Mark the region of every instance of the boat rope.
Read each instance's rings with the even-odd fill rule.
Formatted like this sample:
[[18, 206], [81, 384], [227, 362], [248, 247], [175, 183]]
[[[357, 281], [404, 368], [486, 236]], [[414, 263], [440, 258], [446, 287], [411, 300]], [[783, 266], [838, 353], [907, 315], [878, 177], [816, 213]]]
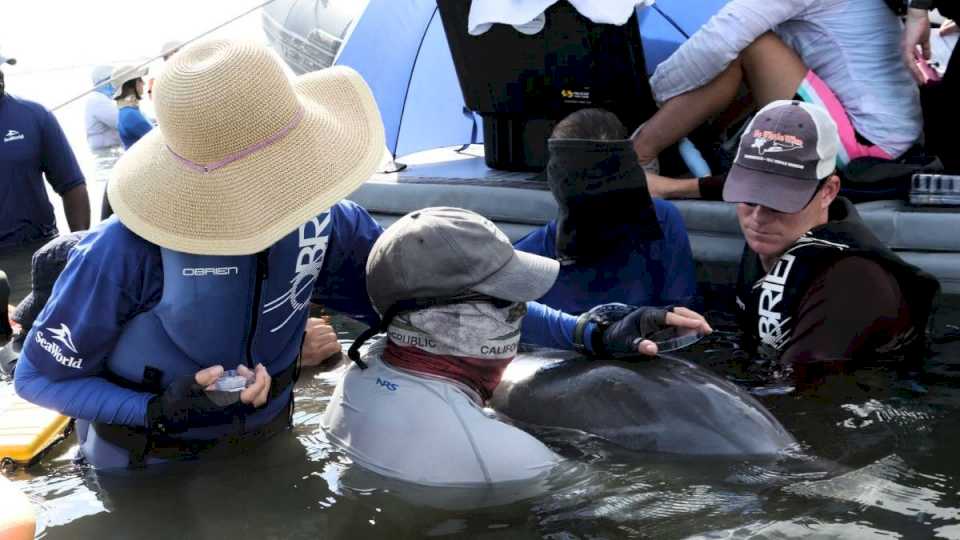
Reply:
[[[129, 71], [129, 73], [134, 73], [146, 67], [153, 62], [224, 27], [268, 5], [277, 0], [267, 0], [229, 19], [222, 23], [199, 34], [168, 50], [164, 50], [159, 54], [151, 57], [134, 68]], [[84, 97], [110, 82], [110, 80], [106, 80], [90, 88], [78, 95], [50, 109], [54, 112]]]

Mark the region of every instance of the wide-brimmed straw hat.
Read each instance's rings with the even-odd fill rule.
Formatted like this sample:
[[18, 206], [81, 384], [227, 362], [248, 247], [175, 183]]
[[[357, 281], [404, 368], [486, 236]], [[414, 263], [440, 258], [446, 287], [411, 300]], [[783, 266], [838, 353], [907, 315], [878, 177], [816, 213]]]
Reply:
[[120, 97], [122, 93], [123, 85], [128, 82], [140, 78], [145, 77], [148, 73], [148, 68], [144, 67], [138, 67], [132, 64], [128, 64], [115, 67], [110, 75], [111, 83], [114, 89], [113, 98], [116, 99]]
[[193, 43], [171, 58], [155, 86], [155, 104], [159, 126], [139, 140], [115, 165], [108, 187], [109, 202], [123, 224], [148, 241], [176, 251], [214, 255], [240, 255], [260, 252], [354, 191], [375, 171], [384, 154], [384, 130], [372, 92], [357, 72], [347, 67], [334, 67], [288, 80], [277, 58], [266, 47], [253, 43], [224, 40]]

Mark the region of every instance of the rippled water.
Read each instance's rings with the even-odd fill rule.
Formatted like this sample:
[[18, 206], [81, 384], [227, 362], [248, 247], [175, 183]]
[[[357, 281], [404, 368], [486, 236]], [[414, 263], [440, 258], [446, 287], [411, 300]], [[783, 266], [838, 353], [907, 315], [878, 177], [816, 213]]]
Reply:
[[[372, 537], [557, 538], [960, 538], [960, 465], [955, 457], [960, 423], [960, 379], [947, 375], [960, 347], [948, 344], [935, 350], [927, 374], [906, 382], [878, 376], [857, 379], [872, 387], [842, 386], [844, 394], [804, 396], [765, 392], [760, 398], [801, 442], [775, 459], [753, 460], [692, 459], [632, 452], [576, 431], [540, 429], [535, 433], [568, 461], [534, 492], [423, 489], [389, 482], [351, 466], [349, 458], [330, 444], [319, 427], [319, 418], [342, 371], [305, 373], [296, 389], [297, 403], [293, 429], [247, 455], [220, 461], [184, 463], [143, 471], [101, 474], [74, 463], [72, 441], [63, 444], [40, 465], [13, 473], [18, 486], [40, 506], [40, 535], [50, 539], [87, 537], [214, 538], [253, 535], [260, 538]], [[729, 335], [710, 338], [686, 357], [736, 375], [738, 368], [727, 369], [734, 351]], [[360, 327], [337, 320], [345, 345]]]

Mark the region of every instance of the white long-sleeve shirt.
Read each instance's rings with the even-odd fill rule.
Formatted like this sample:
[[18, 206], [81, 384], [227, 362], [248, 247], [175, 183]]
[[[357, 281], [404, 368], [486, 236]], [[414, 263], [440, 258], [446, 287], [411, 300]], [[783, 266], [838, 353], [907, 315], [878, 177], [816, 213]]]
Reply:
[[118, 110], [116, 103], [110, 98], [96, 91], [87, 96], [85, 106], [85, 120], [87, 141], [91, 150], [121, 146], [120, 136], [117, 130]]
[[656, 99], [661, 102], [705, 85], [717, 76], [749, 45], [765, 32], [773, 31], [797, 52], [806, 66], [817, 74], [833, 91], [846, 110], [854, 127], [858, 132], [892, 156], [900, 156], [918, 140], [923, 130], [918, 88], [901, 60], [899, 45], [902, 29], [900, 22], [882, 0], [732, 0], [657, 68], [650, 82]]

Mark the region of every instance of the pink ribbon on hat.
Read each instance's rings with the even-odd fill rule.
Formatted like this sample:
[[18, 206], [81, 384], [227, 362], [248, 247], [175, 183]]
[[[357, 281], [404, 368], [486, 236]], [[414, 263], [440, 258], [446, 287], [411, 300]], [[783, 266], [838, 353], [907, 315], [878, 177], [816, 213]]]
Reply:
[[217, 170], [254, 153], [277, 142], [298, 126], [302, 119], [305, 113], [305, 109], [301, 106], [298, 111], [286, 126], [274, 134], [259, 142], [253, 144], [225, 157], [217, 162], [206, 164], [198, 163], [176, 153], [169, 145], [165, 145], [168, 151], [183, 164], [197, 172], [206, 173]]

